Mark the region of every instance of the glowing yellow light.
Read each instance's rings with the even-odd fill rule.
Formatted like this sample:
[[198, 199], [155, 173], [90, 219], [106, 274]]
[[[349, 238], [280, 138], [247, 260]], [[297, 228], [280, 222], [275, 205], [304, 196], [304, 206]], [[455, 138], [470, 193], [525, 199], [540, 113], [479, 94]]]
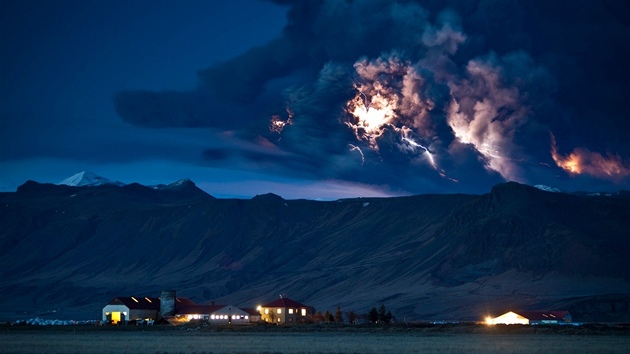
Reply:
[[139, 303], [139, 302], [136, 298], [132, 296], [131, 299], [137, 303]]
[[494, 325], [494, 321], [492, 317], [488, 316], [485, 320], [485, 324], [490, 325]]
[[529, 324], [529, 320], [526, 318], [522, 316], [510, 311], [500, 316], [493, 319], [492, 318], [492, 323], [495, 324]]
[[111, 319], [113, 323], [117, 323], [121, 321], [121, 313], [119, 312], [112, 312], [111, 315]]
[[152, 303], [152, 301], [147, 297], [144, 298], [150, 303]]

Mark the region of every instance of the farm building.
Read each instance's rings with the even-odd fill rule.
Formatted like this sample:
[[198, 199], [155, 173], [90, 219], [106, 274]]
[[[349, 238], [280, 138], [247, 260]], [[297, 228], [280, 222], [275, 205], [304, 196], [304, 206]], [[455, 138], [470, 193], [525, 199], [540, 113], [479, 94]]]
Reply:
[[568, 311], [525, 311], [513, 312], [511, 311], [495, 318], [489, 317], [485, 320], [487, 324], [526, 324], [530, 325], [545, 324], [554, 324], [571, 323], [572, 319]]
[[116, 324], [142, 320], [151, 322], [174, 314], [176, 306], [189, 305], [195, 304], [187, 298], [177, 298], [174, 291], [163, 291], [160, 298], [140, 297], [117, 297], [110, 301], [102, 310], [102, 322]]
[[123, 324], [132, 321], [145, 321], [149, 323], [163, 319], [172, 324], [181, 324], [195, 319], [206, 320], [218, 324], [241, 324], [260, 320], [260, 314], [251, 309], [241, 309], [232, 305], [217, 305], [213, 303], [206, 305], [196, 304], [189, 299], [176, 297], [175, 291], [162, 291], [160, 298], [138, 297], [116, 297], [105, 306], [102, 311], [102, 322], [113, 324]]
[[280, 324], [291, 323], [298, 323], [303, 322], [312, 315], [312, 308], [291, 299], [281, 296], [279, 299], [261, 306], [259, 308], [261, 319], [267, 322]]
[[137, 297], [117, 297], [110, 301], [102, 310], [102, 321], [105, 323], [117, 324], [126, 322], [132, 319], [139, 319], [151, 321], [156, 320], [159, 312], [159, 298]]
[[218, 324], [242, 324], [250, 322], [250, 314], [247, 312], [237, 307], [230, 305], [215, 305], [214, 303], [210, 305], [197, 305], [195, 304], [178, 306], [176, 312], [175, 317], [181, 321], [187, 321], [197, 319], [206, 320]]

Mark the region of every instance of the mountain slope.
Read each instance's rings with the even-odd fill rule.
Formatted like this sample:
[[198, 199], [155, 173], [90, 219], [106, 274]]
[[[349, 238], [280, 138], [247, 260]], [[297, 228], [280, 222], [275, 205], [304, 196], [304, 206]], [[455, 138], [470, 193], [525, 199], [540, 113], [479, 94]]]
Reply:
[[[629, 248], [630, 208], [629, 199], [579, 196], [547, 192], [514, 183], [499, 185], [486, 195], [428, 195], [392, 198], [363, 198], [324, 202], [301, 200], [286, 200], [274, 195], [261, 195], [250, 200], [216, 199], [199, 190], [191, 181], [184, 180], [168, 186], [149, 188], [142, 185], [77, 187], [49, 185], [28, 181], [14, 193], [0, 193], [0, 290], [6, 300], [0, 306], [0, 316], [9, 317], [50, 308], [60, 308], [95, 317], [102, 305], [116, 295], [154, 295], [166, 287], [200, 302], [216, 300], [253, 307], [282, 293], [322, 309], [338, 306], [363, 312], [384, 302], [400, 319], [479, 319], [488, 311], [495, 312], [511, 306], [533, 308], [576, 304], [614, 294], [615, 301], [630, 302], [630, 272], [623, 264]], [[618, 313], [610, 312], [608, 317], [621, 318]]]

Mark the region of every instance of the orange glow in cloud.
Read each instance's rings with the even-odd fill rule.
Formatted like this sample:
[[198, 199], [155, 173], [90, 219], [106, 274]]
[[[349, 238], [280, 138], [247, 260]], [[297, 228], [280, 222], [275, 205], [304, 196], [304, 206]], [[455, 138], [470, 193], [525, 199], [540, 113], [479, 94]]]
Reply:
[[271, 117], [270, 124], [270, 131], [280, 134], [281, 134], [283, 130], [286, 125], [291, 125], [293, 124], [293, 120], [294, 114], [292, 110], [288, 105], [286, 108], [287, 115], [287, 119], [283, 119], [278, 115], [274, 115]]
[[609, 155], [603, 156], [602, 154], [582, 148], [575, 148], [569, 155], [561, 155], [558, 151], [554, 135], [552, 133], [551, 138], [551, 155], [557, 166], [572, 174], [587, 174], [598, 178], [612, 180], [618, 180], [630, 177], [630, 160], [624, 161], [619, 155]]

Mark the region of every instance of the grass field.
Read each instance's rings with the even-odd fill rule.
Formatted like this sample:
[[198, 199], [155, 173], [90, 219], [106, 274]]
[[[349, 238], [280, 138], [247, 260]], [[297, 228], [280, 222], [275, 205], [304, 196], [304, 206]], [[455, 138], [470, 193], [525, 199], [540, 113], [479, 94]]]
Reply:
[[139, 331], [96, 331], [72, 330], [55, 331], [7, 330], [0, 333], [0, 353], [7, 353], [541, 353], [560, 352], [583, 353], [627, 353], [630, 349], [630, 335], [584, 334], [484, 333], [466, 333], [386, 332], [338, 332], [334, 331], [322, 332], [312, 331], [290, 333], [268, 332], [229, 332], [161, 331], [157, 330]]

